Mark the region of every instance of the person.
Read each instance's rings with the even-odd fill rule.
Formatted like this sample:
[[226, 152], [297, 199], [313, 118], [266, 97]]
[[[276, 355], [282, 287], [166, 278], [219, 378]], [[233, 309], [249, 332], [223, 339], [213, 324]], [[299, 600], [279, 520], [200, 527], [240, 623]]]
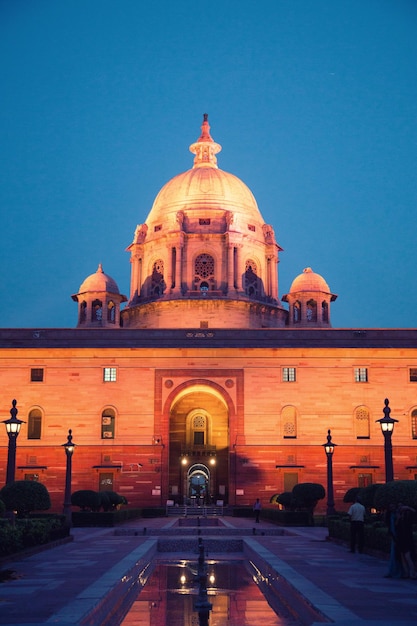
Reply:
[[262, 507], [261, 503], [259, 498], [257, 498], [254, 504], [253, 508], [255, 515], [255, 522], [258, 523], [259, 523], [260, 512]]
[[413, 517], [415, 513], [415, 509], [409, 506], [400, 503], [398, 507], [396, 523], [396, 528], [398, 547], [401, 557], [401, 563], [403, 570], [402, 577], [416, 579], [417, 575], [413, 560], [414, 553], [413, 532]]
[[364, 527], [365, 509], [358, 496], [355, 503], [351, 505], [348, 511], [348, 514], [350, 518], [350, 552], [354, 553], [357, 544], [359, 553], [363, 553], [364, 541]]
[[390, 557], [388, 567], [388, 571], [385, 575], [386, 578], [402, 578], [402, 571], [401, 556], [397, 539], [397, 504], [391, 503], [387, 509], [385, 520], [391, 540], [390, 551]]

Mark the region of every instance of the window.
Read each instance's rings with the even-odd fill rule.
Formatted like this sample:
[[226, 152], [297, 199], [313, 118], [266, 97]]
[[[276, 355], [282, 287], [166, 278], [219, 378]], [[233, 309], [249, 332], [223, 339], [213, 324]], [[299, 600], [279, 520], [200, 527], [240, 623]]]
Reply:
[[32, 368], [31, 371], [31, 382], [43, 382], [44, 378], [44, 369], [42, 368]]
[[256, 264], [252, 259], [248, 259], [245, 264], [244, 287], [246, 294], [250, 297], [256, 297], [258, 294], [258, 289], [259, 279], [257, 273], [257, 268]]
[[204, 432], [200, 431], [194, 431], [194, 445], [204, 445]]
[[28, 419], [28, 439], [41, 439], [41, 431], [42, 415], [40, 409], [33, 409], [29, 412]]
[[115, 423], [115, 412], [112, 408], [107, 408], [102, 412], [101, 427], [102, 431], [101, 436], [102, 439], [114, 439]]
[[102, 302], [97, 299], [92, 302], [91, 319], [93, 321], [97, 321], [101, 322], [102, 320], [103, 313], [102, 306]]
[[202, 225], [210, 225], [211, 220], [209, 219], [211, 218], [200, 218], [199, 220], [199, 224]]
[[324, 322], [328, 322], [329, 320], [329, 307], [327, 302], [323, 301], [322, 304], [322, 321]]
[[282, 409], [281, 418], [283, 433], [283, 438], [296, 438], [297, 434], [296, 413], [295, 407], [291, 406], [287, 406]]
[[113, 301], [109, 301], [107, 307], [107, 321], [114, 324], [116, 315], [115, 316], [116, 310], [115, 304]]
[[292, 367], [284, 367], [282, 370], [282, 381], [285, 382], [295, 382], [296, 380], [296, 368]]
[[[201, 254], [196, 257], [194, 267], [194, 276], [195, 289], [200, 290], [206, 292], [214, 288], [214, 259], [211, 255], [205, 254]], [[204, 289], [200, 288], [204, 285]]]
[[363, 488], [364, 488], [372, 484], [372, 474], [370, 473], [362, 473], [358, 474], [358, 487]]
[[257, 231], [256, 230], [255, 226], [254, 225], [248, 224], [248, 229], [253, 232]]
[[370, 417], [368, 408], [365, 406], [359, 406], [355, 411], [355, 421], [356, 435], [357, 439], [369, 439], [370, 435]]
[[156, 225], [154, 228], [154, 232], [157, 232], [162, 230], [162, 225]]
[[112, 472], [100, 472], [99, 475], [99, 491], [113, 491], [113, 485], [114, 481], [113, 474]]
[[103, 370], [103, 381], [106, 382], [115, 382], [117, 378], [117, 371], [115, 367], [105, 367]]
[[307, 321], [310, 322], [317, 322], [317, 302], [311, 299], [307, 303], [306, 313]]
[[297, 300], [294, 304], [293, 309], [293, 322], [295, 323], [299, 323], [301, 319], [301, 303], [298, 301]]
[[417, 409], [414, 409], [411, 414], [412, 433], [412, 437], [413, 439], [417, 439]]
[[367, 368], [355, 368], [355, 382], [368, 382], [368, 372]]
[[159, 296], [163, 295], [166, 286], [164, 280], [164, 262], [161, 258], [153, 263], [151, 282], [151, 295], [155, 296]]
[[85, 323], [87, 318], [87, 312], [86, 314], [87, 307], [87, 303], [84, 301], [83, 300], [80, 304], [79, 315], [79, 319], [80, 323]]
[[409, 378], [410, 382], [417, 382], [417, 368], [410, 368], [409, 373]]

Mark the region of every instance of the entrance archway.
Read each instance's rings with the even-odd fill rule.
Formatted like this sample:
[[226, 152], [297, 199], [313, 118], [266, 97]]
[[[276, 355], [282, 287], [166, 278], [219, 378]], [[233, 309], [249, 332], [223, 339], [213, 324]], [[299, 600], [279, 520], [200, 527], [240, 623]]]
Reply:
[[220, 499], [226, 502], [229, 484], [229, 405], [220, 389], [213, 383], [209, 384], [200, 382], [183, 386], [173, 398], [170, 407], [169, 428], [169, 497], [179, 504], [193, 501], [199, 504], [209, 504]]
[[187, 475], [187, 498], [190, 500], [191, 504], [201, 505], [210, 504], [211, 496], [210, 498], [211, 490], [211, 480], [210, 471], [206, 465], [202, 464], [194, 464], [189, 469]]

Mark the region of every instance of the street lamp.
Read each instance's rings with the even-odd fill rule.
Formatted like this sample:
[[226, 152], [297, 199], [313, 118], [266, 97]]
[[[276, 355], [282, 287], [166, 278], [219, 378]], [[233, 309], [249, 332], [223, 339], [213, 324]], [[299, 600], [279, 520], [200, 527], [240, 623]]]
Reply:
[[66, 518], [66, 523], [70, 528], [72, 520], [71, 505], [71, 491], [72, 469], [72, 457], [74, 450], [76, 444], [72, 442], [72, 431], [73, 430], [69, 429], [67, 438], [67, 442], [61, 445], [65, 448], [66, 458], [66, 471], [65, 490], [63, 512]]
[[16, 456], [16, 441], [20, 431], [21, 425], [26, 422], [17, 418], [18, 409], [16, 407], [17, 400], [13, 399], [12, 402], [12, 407], [10, 410], [11, 418], [2, 422], [5, 424], [9, 441], [8, 446], [8, 456], [7, 465], [6, 484], [14, 482], [15, 478]]
[[389, 401], [387, 397], [384, 401], [385, 405], [383, 411], [384, 417], [375, 421], [380, 423], [381, 428], [384, 438], [385, 466], [385, 477], [387, 483], [394, 480], [392, 449], [392, 435], [395, 423], [399, 420], [390, 417], [391, 410], [389, 406]]
[[327, 438], [327, 442], [323, 444], [327, 459], [327, 513], [326, 511], [327, 516], [336, 514], [335, 507], [333, 489], [333, 482], [332, 459], [334, 449], [337, 444], [332, 442], [331, 434], [331, 430], [329, 428]]

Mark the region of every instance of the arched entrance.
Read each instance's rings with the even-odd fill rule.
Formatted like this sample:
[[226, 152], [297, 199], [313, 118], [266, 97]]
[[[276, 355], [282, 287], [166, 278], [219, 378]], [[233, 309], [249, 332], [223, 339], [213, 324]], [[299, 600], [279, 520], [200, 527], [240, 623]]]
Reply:
[[188, 469], [187, 478], [186, 495], [191, 504], [202, 505], [211, 504], [211, 477], [209, 468], [203, 464], [194, 464]]
[[189, 503], [210, 504], [220, 500], [227, 501], [229, 486], [229, 407], [221, 390], [213, 384], [198, 381], [183, 387], [174, 396], [170, 406], [169, 429], [169, 497], [179, 504]]

